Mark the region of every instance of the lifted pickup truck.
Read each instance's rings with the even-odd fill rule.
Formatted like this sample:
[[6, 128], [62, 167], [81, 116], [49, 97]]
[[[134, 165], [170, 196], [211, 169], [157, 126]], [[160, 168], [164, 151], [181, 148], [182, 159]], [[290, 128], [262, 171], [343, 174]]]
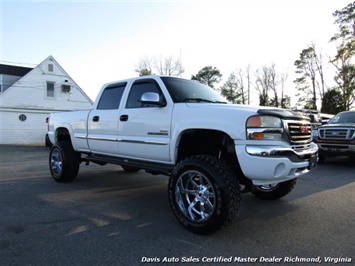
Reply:
[[169, 176], [168, 195], [172, 210], [179, 222], [189, 230], [198, 233], [210, 233], [235, 220], [240, 206], [241, 192], [250, 192], [259, 198], [276, 199], [283, 197], [293, 189], [297, 177], [310, 171], [317, 163], [317, 145], [311, 142], [311, 126], [309, 118], [281, 109], [232, 105], [227, 103], [217, 92], [207, 86], [194, 81], [164, 76], [145, 76], [105, 84], [102, 88], [92, 110], [50, 114], [48, 135], [52, 145], [49, 156], [49, 166], [52, 177], [59, 182], [73, 181], [76, 177], [81, 162], [102, 164], [111, 163], [120, 165], [127, 172], [143, 170], [153, 174], [164, 174]]
[[313, 134], [313, 141], [318, 145], [319, 151], [319, 161], [320, 163], [325, 161], [326, 157], [339, 156], [347, 156], [355, 158], [355, 111], [345, 111], [339, 113], [332, 118], [328, 123], [318, 128]]

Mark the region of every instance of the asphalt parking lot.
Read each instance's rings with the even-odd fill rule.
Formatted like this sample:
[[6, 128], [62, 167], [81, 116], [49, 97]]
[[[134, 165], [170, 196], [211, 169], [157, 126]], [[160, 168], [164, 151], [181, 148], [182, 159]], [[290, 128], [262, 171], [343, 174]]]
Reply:
[[177, 222], [170, 209], [167, 193], [168, 178], [164, 176], [153, 176], [142, 171], [132, 174], [124, 172], [119, 166], [113, 165], [100, 166], [92, 164], [88, 166], [82, 165], [77, 179], [73, 182], [64, 184], [56, 183], [50, 176], [48, 165], [48, 147], [25, 147], [0, 145], [0, 265], [7, 265], [202, 265], [236, 265], [242, 263], [271, 265], [275, 263], [296, 265], [329, 264], [352, 264], [355, 259], [355, 173], [355, 163], [345, 158], [331, 158], [311, 172], [299, 178], [296, 187], [289, 195], [278, 201], [267, 201], [259, 199], [250, 194], [244, 194], [237, 222], [212, 235], [204, 236], [194, 234], [186, 230]]

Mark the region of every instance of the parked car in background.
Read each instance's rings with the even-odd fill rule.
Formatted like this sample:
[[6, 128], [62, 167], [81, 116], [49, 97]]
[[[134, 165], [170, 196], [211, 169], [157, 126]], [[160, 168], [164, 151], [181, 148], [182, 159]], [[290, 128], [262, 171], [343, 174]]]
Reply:
[[310, 117], [312, 126], [313, 129], [317, 128], [322, 125], [322, 119], [320, 114], [317, 110], [301, 109], [295, 109], [297, 110], [292, 110], [297, 112]]
[[322, 122], [322, 125], [327, 124], [331, 118], [335, 117], [333, 116], [335, 115], [331, 114], [320, 113], [321, 118]]
[[349, 156], [355, 159], [355, 111], [345, 111], [339, 113], [332, 118], [328, 123], [317, 128], [317, 130], [313, 131], [313, 141], [318, 145], [319, 151], [319, 162], [324, 162], [326, 157], [335, 156]]

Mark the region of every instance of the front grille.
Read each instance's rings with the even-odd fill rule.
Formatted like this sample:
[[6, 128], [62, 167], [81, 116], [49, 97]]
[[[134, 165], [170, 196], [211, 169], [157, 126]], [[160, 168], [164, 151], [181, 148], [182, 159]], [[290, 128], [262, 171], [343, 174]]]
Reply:
[[319, 137], [323, 139], [342, 140], [351, 140], [353, 137], [354, 139], [355, 131], [355, 130], [351, 129], [341, 128], [331, 128], [327, 129], [319, 129]]
[[289, 137], [291, 142], [291, 144], [300, 144], [307, 143], [311, 141], [312, 128], [310, 123], [309, 122], [301, 121], [286, 121], [286, 123], [285, 123], [288, 128]]

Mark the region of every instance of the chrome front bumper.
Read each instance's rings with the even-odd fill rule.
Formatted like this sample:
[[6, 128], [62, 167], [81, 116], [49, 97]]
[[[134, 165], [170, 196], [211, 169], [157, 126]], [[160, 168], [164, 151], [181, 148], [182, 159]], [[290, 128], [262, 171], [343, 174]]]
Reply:
[[315, 143], [311, 143], [309, 147], [302, 149], [297, 150], [290, 148], [270, 146], [246, 146], [246, 152], [250, 155], [255, 156], [266, 157], [279, 158], [277, 157], [287, 158], [292, 162], [298, 163], [299, 162], [303, 162], [311, 157], [316, 155], [318, 151], [318, 147]]
[[241, 169], [244, 175], [253, 182], [254, 185], [264, 185], [282, 182], [296, 178], [308, 172], [317, 165], [318, 153], [318, 148], [316, 144], [312, 143], [305, 148], [301, 149], [293, 149], [289, 147], [258, 145], [236, 145], [237, 156], [240, 164]]

